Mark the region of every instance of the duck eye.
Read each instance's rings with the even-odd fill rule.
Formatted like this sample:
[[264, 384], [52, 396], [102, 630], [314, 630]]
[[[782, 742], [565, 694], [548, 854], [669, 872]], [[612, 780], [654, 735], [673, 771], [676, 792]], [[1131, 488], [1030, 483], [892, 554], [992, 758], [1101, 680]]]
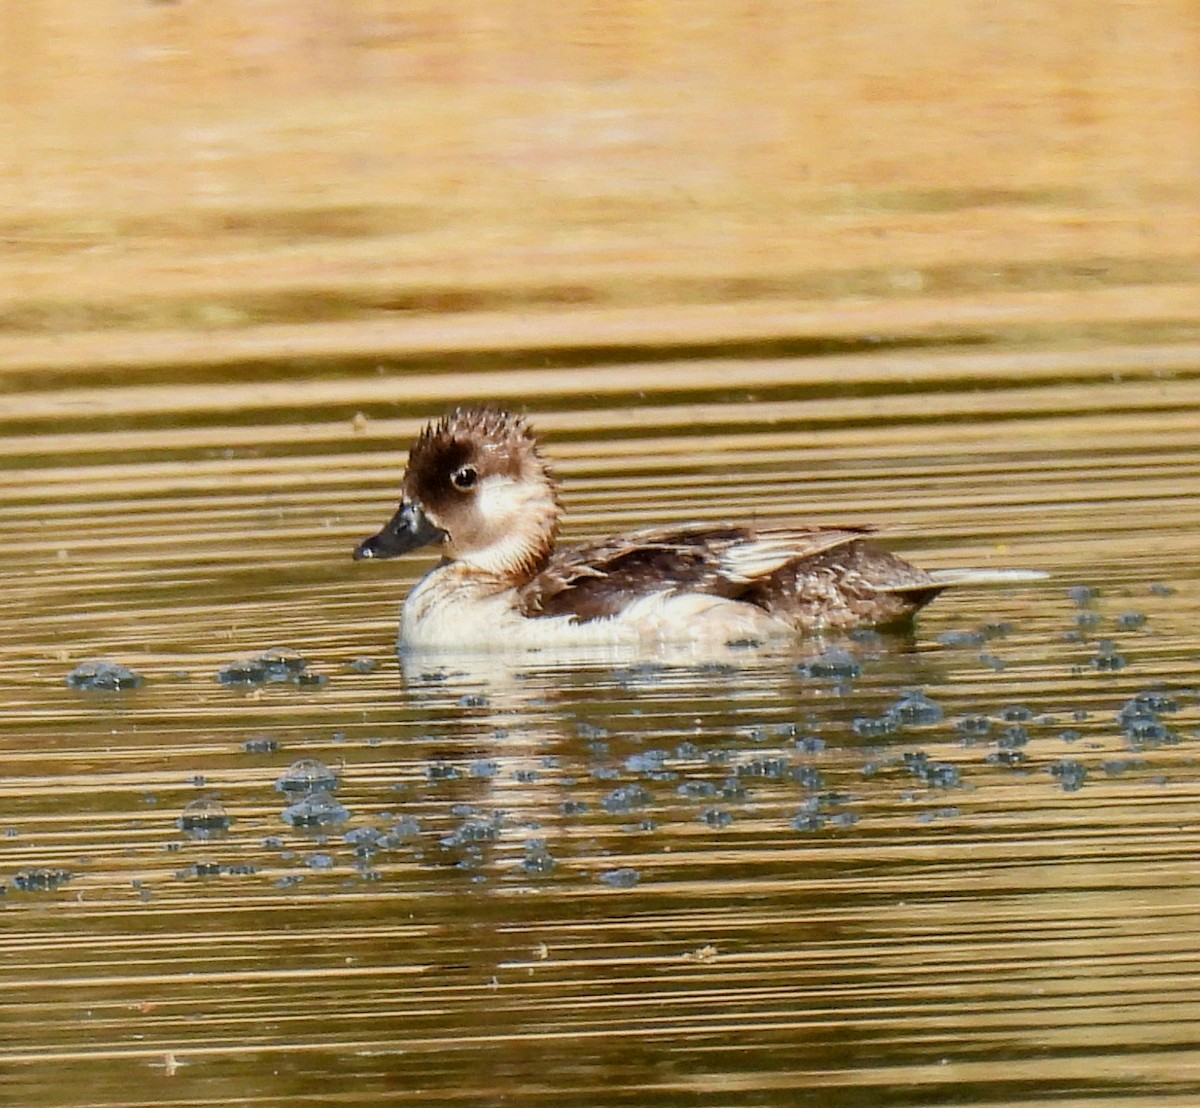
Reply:
[[477, 470], [473, 467], [468, 465], [460, 468], [453, 473], [451, 477], [451, 481], [454, 486], [461, 490], [469, 489], [476, 484], [478, 477]]

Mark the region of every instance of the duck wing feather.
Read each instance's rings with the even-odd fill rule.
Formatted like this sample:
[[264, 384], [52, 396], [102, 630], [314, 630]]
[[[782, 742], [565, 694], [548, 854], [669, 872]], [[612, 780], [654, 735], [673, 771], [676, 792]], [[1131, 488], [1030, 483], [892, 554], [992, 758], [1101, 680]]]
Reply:
[[520, 589], [519, 604], [524, 615], [532, 617], [571, 615], [582, 621], [614, 616], [635, 599], [665, 591], [700, 593], [737, 600], [779, 571], [866, 537], [873, 529], [866, 527], [826, 527], [778, 524], [758, 526], [718, 526], [698, 524], [672, 528], [660, 528], [607, 538], [556, 551], [541, 572]]

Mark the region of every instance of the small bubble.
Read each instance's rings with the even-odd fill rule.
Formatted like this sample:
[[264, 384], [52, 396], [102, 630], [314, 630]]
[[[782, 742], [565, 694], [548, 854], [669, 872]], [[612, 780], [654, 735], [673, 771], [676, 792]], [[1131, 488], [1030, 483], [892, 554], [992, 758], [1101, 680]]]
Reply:
[[611, 887], [624, 889], [634, 887], [640, 881], [640, 872], [632, 867], [623, 867], [602, 872], [598, 876], [599, 881]]
[[204, 840], [219, 836], [227, 830], [232, 822], [223, 806], [217, 798], [210, 796], [196, 798], [185, 806], [176, 822], [179, 829], [193, 839]]
[[1049, 772], [1057, 778], [1064, 792], [1073, 792], [1081, 789], [1088, 775], [1086, 767], [1080, 762], [1070, 759], [1063, 759], [1049, 766]]
[[76, 666], [66, 678], [67, 686], [83, 691], [117, 692], [137, 688], [144, 683], [143, 677], [125, 666], [105, 661], [87, 661]]
[[822, 773], [813, 766], [797, 766], [791, 771], [793, 779], [804, 789], [819, 789], [823, 787], [824, 781]]
[[960, 772], [957, 767], [950, 763], [935, 761], [923, 752], [906, 752], [903, 756], [903, 764], [910, 773], [930, 788], [951, 788], [960, 784]]
[[986, 640], [986, 636], [980, 631], [972, 630], [973, 631], [952, 630], [939, 634], [935, 639], [940, 645], [950, 648], [959, 648], [980, 646]]
[[853, 679], [859, 677], [862, 671], [861, 666], [853, 656], [846, 651], [834, 648], [796, 667], [799, 672], [805, 676], [816, 678]]
[[1102, 671], [1112, 671], [1119, 670], [1125, 667], [1127, 663], [1126, 659], [1116, 648], [1115, 644], [1108, 640], [1104, 640], [1097, 644], [1097, 654], [1089, 662], [1091, 668]]
[[638, 808], [643, 807], [651, 801], [651, 794], [642, 786], [635, 784], [630, 784], [618, 788], [606, 795], [601, 801], [601, 805], [607, 812], [615, 814], [626, 813]]
[[886, 715], [894, 719], [903, 726], [916, 726], [936, 724], [944, 718], [944, 711], [942, 707], [919, 690], [909, 690], [886, 710]]
[[997, 746], [1001, 749], [1018, 749], [1024, 747], [1029, 741], [1030, 736], [1026, 728], [1015, 724], [1001, 730], [997, 740]]
[[344, 836], [344, 841], [354, 849], [356, 855], [360, 857], [370, 857], [384, 847], [385, 834], [374, 827], [360, 827], [352, 830]]
[[71, 880], [73, 876], [71, 872], [63, 869], [41, 868], [33, 868], [18, 871], [11, 879], [11, 886], [14, 890], [22, 892], [37, 892], [52, 891]]
[[410, 815], [404, 815], [397, 818], [380, 841], [381, 847], [385, 849], [393, 848], [403, 842], [417, 837], [420, 832], [420, 825], [418, 820]]
[[349, 816], [348, 810], [337, 802], [329, 792], [317, 791], [308, 794], [282, 811], [281, 818], [284, 822], [295, 827], [313, 827], [333, 823], [344, 822]]
[[275, 782], [275, 789], [280, 792], [300, 794], [320, 791], [335, 792], [339, 783], [336, 774], [318, 759], [304, 758], [294, 762]]
[[529, 848], [521, 861], [521, 867], [525, 872], [533, 874], [549, 874], [556, 866], [556, 861], [543, 845], [538, 845]]
[[667, 761], [668, 751], [660, 749], [653, 749], [644, 752], [632, 755], [626, 759], [624, 764], [626, 770], [632, 773], [653, 773], [661, 770]]
[[243, 744], [242, 748], [245, 753], [252, 754], [267, 754], [277, 752], [279, 745], [276, 739], [268, 737], [247, 739]]
[[1008, 722], [1024, 722], [1030, 720], [1034, 717], [1033, 711], [1024, 705], [1012, 705], [1003, 707], [996, 712], [997, 717], [1002, 720]]
[[251, 686], [286, 683], [297, 684], [323, 684], [326, 678], [306, 673], [308, 663], [295, 651], [285, 648], [273, 648], [256, 657], [232, 662], [218, 670], [215, 678], [219, 683], [229, 686]]
[[855, 734], [865, 737], [877, 737], [895, 732], [900, 727], [895, 717], [885, 716], [879, 718], [862, 716], [854, 718], [851, 723], [851, 727]]
[[1116, 616], [1114, 621], [1116, 626], [1119, 630], [1135, 630], [1144, 626], [1147, 618], [1144, 613], [1133, 611], [1122, 613]]
[[985, 760], [991, 764], [1009, 767], [1018, 765], [1026, 760], [1026, 756], [1022, 751], [1006, 749], [989, 753]]

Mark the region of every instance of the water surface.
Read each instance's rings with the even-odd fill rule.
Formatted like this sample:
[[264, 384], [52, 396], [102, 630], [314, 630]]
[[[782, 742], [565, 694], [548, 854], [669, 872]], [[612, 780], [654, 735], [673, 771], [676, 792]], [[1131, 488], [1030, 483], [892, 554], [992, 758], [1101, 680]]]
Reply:
[[[105, 45], [68, 4], [22, 4], [4, 74], [0, 359], [0, 1092], [16, 1105], [467, 1103], [471, 1104], [1184, 1105], [1200, 1095], [1197, 842], [1200, 594], [1194, 572], [1200, 478], [1200, 257], [1196, 237], [1194, 20], [1161, 5], [1123, 7], [1117, 28], [1013, 3], [975, 9], [768, 5], [752, 14], [704, 4], [666, 25], [658, 9], [436, 13], [112, 4]], [[862, 636], [717, 655], [396, 659], [397, 604], [430, 559], [354, 565], [349, 551], [393, 509], [406, 445], [426, 419], [463, 400], [495, 400], [527, 410], [563, 478], [569, 540], [664, 521], [800, 516], [823, 523], [879, 524], [893, 548], [926, 566], [1042, 567], [1047, 582], [946, 594], [903, 637]], [[70, 688], [67, 675], [94, 658], [129, 666], [144, 683], [115, 693]], [[286, 647], [274, 681], [227, 683], [225, 666]], [[301, 759], [334, 790], [306, 803]]]

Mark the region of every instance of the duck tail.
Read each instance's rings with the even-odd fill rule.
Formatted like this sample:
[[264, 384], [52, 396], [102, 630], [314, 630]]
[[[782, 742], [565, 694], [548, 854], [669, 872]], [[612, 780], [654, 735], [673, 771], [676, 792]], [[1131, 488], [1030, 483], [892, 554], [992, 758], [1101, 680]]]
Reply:
[[876, 587], [879, 592], [904, 595], [914, 599], [929, 594], [919, 601], [923, 605], [946, 588], [968, 585], [996, 586], [1018, 584], [1046, 579], [1050, 574], [1039, 570], [1015, 569], [975, 569], [964, 568], [935, 570], [929, 572], [929, 580], [905, 582]]
[[1031, 569], [981, 569], [961, 568], [934, 570], [930, 571], [930, 575], [935, 583], [944, 587], [964, 585], [1006, 585], [1023, 583], [1047, 579], [1049, 575], [1046, 571]]

